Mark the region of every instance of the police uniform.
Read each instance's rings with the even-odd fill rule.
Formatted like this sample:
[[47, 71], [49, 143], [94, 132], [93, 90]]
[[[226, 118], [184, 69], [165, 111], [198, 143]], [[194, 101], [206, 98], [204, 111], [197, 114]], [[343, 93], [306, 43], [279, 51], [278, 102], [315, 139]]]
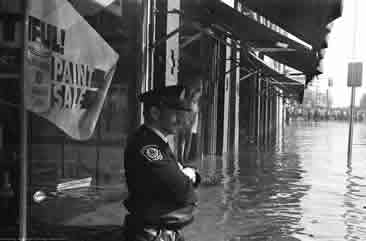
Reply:
[[[126, 179], [129, 195], [124, 204], [129, 213], [125, 218], [124, 228], [126, 241], [134, 241], [139, 240], [143, 241], [160, 240], [182, 240], [179, 230], [193, 220], [193, 212], [197, 202], [195, 187], [199, 184], [199, 179], [194, 184], [191, 179], [183, 173], [182, 169], [165, 138], [158, 130], [146, 125], [141, 125], [135, 133], [129, 136], [124, 154], [125, 170]], [[168, 106], [171, 108], [187, 110], [179, 99], [182, 88], [177, 86], [172, 86], [148, 92], [141, 96], [140, 100], [145, 103]], [[198, 172], [196, 177], [199, 177]]]

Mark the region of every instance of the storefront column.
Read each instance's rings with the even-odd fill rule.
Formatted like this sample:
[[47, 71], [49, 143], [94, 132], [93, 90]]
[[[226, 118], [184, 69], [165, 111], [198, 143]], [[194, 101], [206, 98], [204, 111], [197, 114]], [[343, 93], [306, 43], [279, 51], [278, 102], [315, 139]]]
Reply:
[[[277, 117], [279, 112], [279, 98], [276, 92], [274, 94], [275, 104], [274, 115], [273, 113], [274, 117], [274, 122], [273, 127], [275, 130], [277, 135], [278, 127], [277, 129], [278, 124], [278, 120], [279, 121]], [[275, 89], [274, 90], [275, 92]]]
[[275, 140], [276, 132], [275, 124], [276, 118], [276, 95], [275, 97], [273, 87], [271, 87], [270, 92], [271, 99], [271, 103], [270, 106], [271, 110], [270, 119], [271, 117], [270, 126], [272, 135], [271, 140], [271, 141]]
[[257, 74], [256, 79], [256, 84], [257, 82], [256, 89], [256, 141], [258, 150], [260, 148], [261, 140], [261, 109], [262, 111], [261, 104], [262, 99], [261, 96], [261, 88], [262, 90], [261, 79], [260, 74]]
[[[179, 31], [171, 37], [166, 41], [166, 48], [165, 71], [165, 86], [175, 85], [178, 84], [179, 59], [180, 54], [179, 51]], [[180, 10], [181, 8], [181, 0], [167, 0], [167, 6], [166, 29], [166, 34], [168, 34], [180, 27], [180, 15], [176, 13], [170, 13], [168, 12], [175, 9]]]
[[211, 155], [215, 155], [217, 152], [216, 146], [217, 134], [217, 120], [218, 92], [218, 71], [220, 59], [220, 44], [217, 40], [214, 43], [214, 49], [213, 54], [211, 60], [210, 81], [209, 80], [210, 85], [208, 86], [210, 95], [209, 96], [210, 101], [207, 103], [209, 111], [208, 130], [208, 143], [207, 154]]
[[277, 119], [276, 121], [277, 105], [277, 98], [273, 88], [273, 86], [271, 90], [272, 96], [272, 117], [271, 126], [273, 134], [273, 136], [272, 140], [275, 140], [276, 132], [277, 131], [276, 127], [276, 123]]
[[265, 144], [266, 125], [266, 97], [265, 93], [266, 89], [266, 82], [263, 76], [261, 75], [260, 79], [261, 81], [261, 88], [259, 94], [260, 92], [261, 97], [260, 106], [261, 110], [260, 121], [260, 141], [262, 147], [264, 143]]
[[[240, 131], [239, 126], [239, 115], [240, 107], [239, 109], [240, 99], [240, 92], [239, 94], [240, 88], [240, 69], [241, 68], [237, 67], [235, 73], [235, 79], [234, 77], [235, 84], [233, 96], [234, 100], [235, 107], [234, 108], [234, 132], [233, 139], [234, 137], [233, 145], [234, 159], [238, 159], [239, 155], [239, 135]], [[236, 51], [236, 59], [240, 64], [240, 54], [239, 47]]]
[[[142, 16], [140, 20], [141, 32], [140, 38], [141, 42], [140, 46], [141, 50], [141, 60], [140, 75], [139, 88], [141, 93], [145, 92], [153, 88], [154, 58], [154, 49], [150, 47], [155, 40], [156, 19], [153, 11], [156, 7], [154, 0], [143, 0], [141, 3], [142, 12], [143, 12]], [[139, 120], [140, 124], [143, 123], [143, 113], [142, 104], [138, 105], [139, 111]]]
[[270, 132], [269, 134], [269, 130], [268, 126], [269, 114], [269, 102], [268, 89], [269, 85], [266, 78], [265, 77], [263, 82], [264, 88], [263, 94], [264, 98], [264, 122], [263, 120], [264, 128], [264, 139], [263, 141], [265, 145], [267, 145]]
[[257, 79], [257, 75], [256, 75], [251, 78], [250, 79], [250, 90], [249, 92], [251, 105], [250, 106], [250, 112], [248, 113], [250, 117], [250, 136], [252, 139], [252, 141], [255, 141], [257, 136], [257, 91], [257, 87], [258, 83]]
[[[228, 46], [226, 46], [225, 67], [224, 86], [224, 108], [223, 117], [224, 115], [223, 122], [223, 137], [222, 154], [225, 155], [229, 152], [230, 134], [230, 114], [231, 110], [230, 106], [231, 86], [232, 72], [228, 72], [232, 70], [232, 63], [231, 59], [232, 55], [232, 48]], [[231, 39], [227, 39], [226, 42], [231, 45]]]
[[272, 134], [271, 138], [271, 142], [274, 138], [275, 132], [275, 130], [274, 126], [275, 120], [274, 116], [275, 118], [276, 108], [276, 99], [274, 94], [273, 87], [271, 87], [270, 92], [270, 98], [271, 102], [270, 103], [270, 129]]
[[[172, 36], [166, 40], [165, 49], [166, 47], [165, 54], [165, 71], [164, 86], [178, 85], [179, 57], [179, 31]], [[176, 13], [170, 13], [171, 10], [175, 9], [180, 10], [181, 8], [180, 4], [180, 0], [168, 0], [166, 4], [167, 11], [166, 18], [166, 29], [165, 34], [167, 35], [177, 29], [180, 25], [180, 15]], [[173, 135], [168, 137], [169, 143], [172, 148], [174, 153], [177, 153], [177, 141], [178, 143], [177, 136]], [[165, 25], [159, 22], [159, 26], [163, 26]], [[160, 65], [158, 68], [162, 69]]]
[[271, 88], [270, 84], [271, 83], [267, 82], [267, 89], [266, 93], [267, 97], [267, 109], [268, 107], [267, 114], [268, 117], [267, 122], [268, 134], [267, 143], [271, 143], [272, 136], [271, 119], [272, 111], [271, 107], [272, 103]]
[[210, 64], [210, 59], [208, 56], [211, 50], [208, 38], [203, 36], [199, 41], [200, 49], [200, 54], [199, 56], [202, 62], [202, 95], [200, 99], [200, 110], [199, 121], [198, 136], [197, 150], [199, 158], [202, 160], [205, 153], [206, 153], [207, 132], [206, 125], [207, 127], [208, 105], [208, 87], [210, 84], [210, 80], [208, 71]]

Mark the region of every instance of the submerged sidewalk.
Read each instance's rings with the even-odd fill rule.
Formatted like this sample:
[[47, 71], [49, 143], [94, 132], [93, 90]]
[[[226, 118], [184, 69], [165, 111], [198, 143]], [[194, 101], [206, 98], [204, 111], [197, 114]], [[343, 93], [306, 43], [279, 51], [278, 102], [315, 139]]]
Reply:
[[[127, 195], [127, 189], [124, 183], [111, 187], [98, 187], [98, 189], [76, 190], [71, 191], [54, 196], [50, 196], [45, 200], [39, 203], [34, 202], [31, 194], [29, 197], [27, 235], [27, 240], [65, 240], [76, 241], [99, 240], [122, 240], [123, 223], [124, 217], [127, 212], [124, 207], [122, 202]], [[19, 226], [15, 224], [9, 225], [0, 225], [0, 240], [18, 240]]]
[[[102, 226], [59, 226], [55, 226], [43, 224], [33, 224], [28, 225], [27, 240], [47, 240], [51, 241], [55, 240], [74, 241], [93, 241], [98, 240], [102, 241], [107, 240], [109, 241], [114, 240], [123, 241], [123, 226], [114, 226], [110, 225]], [[9, 226], [7, 227], [1, 227], [0, 236], [0, 240], [4, 240], [9, 241], [14, 240], [18, 240], [18, 226]]]
[[[118, 195], [115, 193], [102, 196], [97, 199], [86, 200], [67, 197], [45, 201], [44, 203], [38, 204], [33, 202], [28, 212], [30, 217], [27, 229], [27, 240], [66, 240], [70, 241], [107, 240], [122, 240], [123, 224], [123, 220], [126, 213], [127, 213], [122, 204], [122, 199], [125, 194], [123, 193]], [[19, 226], [14, 225], [1, 226], [0, 231], [0, 240], [18, 240]]]
[[[123, 205], [123, 201], [127, 196], [127, 189], [124, 183], [112, 187], [98, 187], [98, 190], [73, 190], [66, 194], [61, 194], [54, 197], [51, 196], [41, 203], [37, 203], [29, 198], [30, 205], [28, 211], [29, 218], [28, 229], [28, 240], [68, 240], [72, 241], [105, 240], [123, 240], [122, 232], [124, 218], [127, 212]], [[207, 168], [207, 170], [202, 170], [203, 180], [202, 186], [209, 186], [219, 182], [220, 178], [216, 179], [210, 171], [210, 167], [192, 161], [189, 165], [194, 166], [200, 169]], [[0, 240], [17, 240], [19, 226], [12, 225], [0, 230]], [[205, 188], [200, 189], [201, 194], [205, 196]], [[201, 220], [204, 216], [196, 219]]]

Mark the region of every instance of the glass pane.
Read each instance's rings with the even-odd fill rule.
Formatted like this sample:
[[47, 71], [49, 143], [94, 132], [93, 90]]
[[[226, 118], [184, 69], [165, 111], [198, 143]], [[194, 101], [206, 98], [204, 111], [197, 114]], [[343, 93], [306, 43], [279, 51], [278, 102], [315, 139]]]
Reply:
[[30, 177], [31, 175], [30, 181], [31, 189], [46, 189], [51, 191], [55, 191], [58, 180], [60, 173], [60, 169], [59, 162], [61, 158], [62, 154], [62, 150], [61, 145], [43, 144], [44, 145], [36, 144], [31, 145], [31, 150]]
[[120, 147], [104, 147], [100, 149], [100, 162], [102, 164], [98, 170], [98, 175], [100, 178], [99, 186], [120, 186], [124, 178], [123, 159], [123, 149]]
[[125, 135], [126, 131], [128, 127], [128, 86], [121, 84], [113, 84], [110, 88], [109, 93], [104, 106], [100, 121], [101, 129], [101, 136], [102, 140], [118, 140], [122, 139]]
[[67, 144], [69, 145], [65, 145], [63, 165], [63, 173], [62, 180], [72, 180], [85, 178], [92, 177], [92, 183], [96, 183], [96, 172], [97, 174], [96, 167], [97, 169], [96, 162], [97, 154], [95, 146], [87, 146], [73, 145]]
[[[137, 100], [135, 94], [138, 84], [137, 76], [139, 61], [138, 46], [139, 18], [138, 5], [142, 4], [134, 1], [110, 0], [105, 1], [93, 0], [68, 0], [88, 23], [93, 30], [99, 34], [105, 42], [100, 45], [107, 45], [119, 55], [117, 66], [109, 88], [95, 129], [90, 138], [81, 140], [73, 139], [62, 131], [49, 121], [34, 114], [30, 114], [31, 142], [34, 144], [32, 148], [32, 158], [37, 161], [32, 162], [32, 170], [30, 174], [33, 185], [50, 188], [43, 190], [49, 192], [55, 192], [58, 185], [91, 177], [91, 187], [59, 192], [40, 203], [32, 201], [31, 208], [32, 217], [31, 222], [45, 222], [50, 224], [75, 225], [89, 226], [111, 224], [121, 225], [122, 212], [114, 210], [107, 214], [104, 207], [112, 201], [119, 209], [123, 194], [126, 190], [123, 186], [123, 144], [129, 130], [131, 118], [137, 115], [137, 109], [130, 107], [136, 105]], [[78, 55], [82, 54], [84, 49], [80, 47], [61, 57], [78, 59]], [[108, 57], [104, 53], [98, 56], [95, 62]], [[105, 8], [99, 4], [103, 2], [109, 2], [112, 4]], [[80, 32], [81, 36], [74, 35], [76, 39], [85, 37]], [[122, 2], [126, 10], [122, 12]], [[100, 69], [104, 66], [92, 66]], [[68, 77], [73, 78], [72, 72]], [[6, 96], [7, 92], [1, 92]]]

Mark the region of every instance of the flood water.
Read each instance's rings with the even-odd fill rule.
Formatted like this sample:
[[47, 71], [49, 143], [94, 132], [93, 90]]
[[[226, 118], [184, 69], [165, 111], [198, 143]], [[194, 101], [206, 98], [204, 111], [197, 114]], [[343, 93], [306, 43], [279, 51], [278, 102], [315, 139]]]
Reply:
[[194, 223], [186, 228], [184, 232], [187, 240], [195, 241], [252, 240], [260, 241], [305, 240], [337, 241], [352, 240], [366, 240], [366, 124], [357, 123], [354, 127], [354, 141], [352, 162], [347, 162], [348, 124], [343, 122], [315, 122], [295, 121], [284, 127], [283, 131], [277, 139], [276, 145], [258, 152], [254, 149], [242, 148], [238, 159], [206, 158], [199, 164], [204, 176], [212, 176], [216, 178], [216, 182], [204, 185], [199, 189], [200, 203], [198, 213]]

